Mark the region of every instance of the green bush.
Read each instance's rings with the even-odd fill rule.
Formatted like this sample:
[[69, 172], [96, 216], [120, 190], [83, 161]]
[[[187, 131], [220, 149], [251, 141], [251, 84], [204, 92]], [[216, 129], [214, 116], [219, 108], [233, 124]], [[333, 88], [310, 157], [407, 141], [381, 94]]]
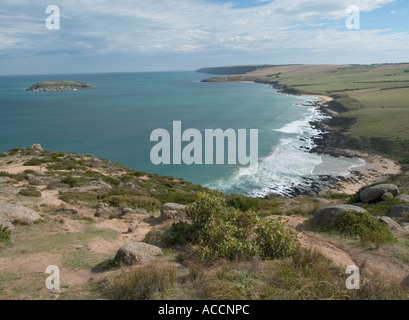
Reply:
[[80, 185], [81, 181], [81, 179], [70, 177], [72, 176], [68, 176], [64, 178], [61, 181], [62, 183], [67, 184], [72, 188], [76, 186]]
[[96, 204], [96, 203], [98, 199], [98, 194], [95, 192], [90, 191], [86, 192], [71, 191], [67, 191], [67, 192], [62, 193], [59, 198], [63, 201], [67, 203], [71, 203], [84, 202], [90, 204]]
[[258, 209], [259, 203], [259, 199], [246, 197], [241, 195], [232, 195], [227, 197], [227, 205], [233, 207], [242, 211], [248, 211], [246, 210], [254, 209], [254, 210]]
[[178, 222], [180, 223], [176, 223], [172, 224], [171, 228], [170, 228], [164, 232], [161, 239], [166, 246], [172, 246], [176, 244], [185, 244], [193, 240], [192, 235], [192, 226], [189, 224], [185, 222]]
[[19, 196], [20, 195], [28, 197], [38, 197], [38, 198], [42, 196], [42, 193], [34, 188], [25, 188], [27, 189], [23, 189], [19, 192]]
[[[227, 207], [223, 194], [216, 191], [211, 191], [207, 193], [199, 193], [197, 201], [187, 207], [186, 213], [192, 222], [191, 226], [184, 222], [173, 225], [169, 232], [169, 239], [178, 239], [187, 240], [186, 235], [192, 238], [192, 242], [196, 247], [202, 258], [207, 259], [228, 258], [226, 259], [244, 258], [257, 256], [272, 259], [284, 257], [290, 255], [295, 245], [295, 237], [281, 221], [261, 221], [256, 212], [250, 210], [243, 212], [231, 207]], [[171, 241], [163, 241], [168, 244]]]
[[8, 228], [8, 227], [0, 225], [0, 243], [7, 245], [11, 244], [11, 232]]
[[378, 247], [381, 243], [390, 242], [394, 240], [393, 234], [391, 232], [385, 225], [378, 221], [372, 216], [368, 213], [363, 213], [345, 212], [341, 214], [341, 215], [338, 221], [332, 228], [338, 231], [342, 234], [349, 236], [359, 236], [361, 242], [366, 243], [370, 242], [375, 243]]
[[197, 199], [197, 194], [193, 193], [177, 192], [171, 192], [167, 193], [162, 193], [158, 194], [157, 199], [163, 203], [171, 203], [186, 204], [184, 205], [190, 204], [196, 201]]
[[45, 162], [44, 159], [32, 158], [34, 159], [31, 159], [27, 161], [22, 165], [26, 166], [39, 166], [43, 164]]
[[146, 234], [143, 241], [144, 242], [148, 244], [155, 245], [160, 243], [162, 239], [164, 233], [162, 230], [158, 229], [153, 229]]
[[145, 196], [120, 195], [113, 195], [106, 198], [106, 202], [112, 206], [120, 208], [129, 207], [134, 209], [141, 208], [145, 209], [149, 212], [152, 212], [156, 210], [160, 209], [161, 203], [160, 201], [154, 198]]

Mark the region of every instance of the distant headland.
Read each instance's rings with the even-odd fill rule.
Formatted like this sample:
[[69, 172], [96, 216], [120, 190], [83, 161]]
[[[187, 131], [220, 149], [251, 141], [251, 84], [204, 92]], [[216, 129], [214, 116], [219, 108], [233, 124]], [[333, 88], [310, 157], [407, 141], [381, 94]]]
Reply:
[[92, 84], [82, 82], [68, 81], [43, 81], [45, 82], [40, 82], [33, 85], [26, 89], [26, 91], [43, 92], [49, 92], [70, 91], [74, 91], [88, 89], [93, 88]]

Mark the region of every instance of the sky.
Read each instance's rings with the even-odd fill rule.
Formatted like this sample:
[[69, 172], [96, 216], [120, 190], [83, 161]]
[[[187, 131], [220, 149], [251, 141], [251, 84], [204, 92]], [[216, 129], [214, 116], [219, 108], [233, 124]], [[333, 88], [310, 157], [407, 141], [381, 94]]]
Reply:
[[[202, 67], [253, 64], [360, 64], [409, 62], [409, 0], [230, 0], [15, 0], [0, 0], [0, 75], [114, 72], [129, 72], [195, 70]], [[351, 13], [346, 11], [349, 5], [359, 9], [359, 29], [347, 29], [346, 22]], [[57, 6], [60, 14], [60, 29], [47, 29], [46, 19], [56, 27], [56, 20], [51, 19], [55, 11], [46, 13], [46, 8], [51, 5]]]

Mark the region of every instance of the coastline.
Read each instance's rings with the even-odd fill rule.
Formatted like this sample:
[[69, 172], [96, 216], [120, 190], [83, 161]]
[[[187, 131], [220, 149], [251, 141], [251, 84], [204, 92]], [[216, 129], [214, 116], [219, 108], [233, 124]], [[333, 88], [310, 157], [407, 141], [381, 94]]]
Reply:
[[[329, 154], [336, 157], [344, 157], [361, 159], [366, 162], [361, 166], [352, 168], [352, 169], [349, 175], [345, 177], [336, 177], [333, 181], [334, 185], [323, 189], [319, 194], [324, 194], [336, 192], [352, 195], [359, 191], [363, 187], [369, 185], [383, 182], [392, 175], [398, 174], [402, 172], [401, 166], [396, 162], [380, 155], [351, 149], [338, 149], [335, 144], [332, 151]], [[321, 95], [310, 95], [322, 99], [317, 103], [320, 107], [320, 110], [330, 116], [337, 115], [338, 113], [328, 108], [328, 103], [334, 100], [332, 97]], [[342, 136], [342, 132], [325, 124], [323, 121], [316, 123], [312, 123], [312, 125], [316, 125], [324, 131], [323, 136], [332, 135]], [[324, 149], [328, 144], [322, 139], [315, 139], [316, 148], [310, 151], [316, 153], [325, 154]], [[308, 95], [301, 95], [304, 96], [310, 96]]]
[[[345, 142], [349, 139], [341, 130], [330, 125], [324, 120], [309, 123], [314, 128], [319, 129], [322, 133], [317, 137], [313, 139], [315, 146], [308, 152], [336, 157], [352, 158], [364, 160], [365, 164], [357, 167], [351, 168], [349, 176], [318, 176], [316, 180], [311, 185], [311, 193], [306, 192], [300, 188], [295, 187], [293, 195], [297, 196], [301, 195], [312, 194], [325, 195], [333, 193], [343, 193], [348, 195], [352, 195], [359, 191], [362, 187], [377, 183], [381, 183], [391, 176], [402, 172], [401, 166], [393, 160], [389, 159], [377, 154], [344, 148], [339, 148], [340, 145], [350, 144]], [[338, 112], [329, 108], [329, 104], [334, 98], [320, 94], [302, 94], [296, 90], [291, 88], [276, 81], [264, 81], [257, 79], [245, 80], [236, 76], [231, 77], [211, 78], [203, 80], [203, 82], [251, 82], [270, 85], [275, 90], [283, 94], [298, 96], [313, 97], [319, 98], [321, 101], [316, 102], [316, 106], [322, 114], [332, 117], [340, 114]]]

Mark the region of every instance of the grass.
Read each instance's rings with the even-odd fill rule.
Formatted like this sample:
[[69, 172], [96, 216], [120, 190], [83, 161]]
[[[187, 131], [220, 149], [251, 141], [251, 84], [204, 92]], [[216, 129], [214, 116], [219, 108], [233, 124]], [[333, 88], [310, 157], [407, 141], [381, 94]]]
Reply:
[[12, 243], [11, 240], [11, 232], [7, 227], [0, 225], [0, 243], [4, 245], [10, 245]]
[[[408, 64], [384, 64], [380, 65], [313, 65], [279, 66], [259, 71], [255, 74], [241, 75], [239, 80], [254, 80], [260, 82], [278, 82], [281, 86], [290, 88], [296, 92], [311, 95], [325, 95], [334, 97], [335, 101], [329, 104], [332, 109], [343, 114], [333, 118], [332, 123], [337, 122], [347, 134], [357, 140], [363, 149], [367, 151], [374, 151], [390, 156], [399, 161], [409, 158], [409, 151], [406, 146], [409, 141], [409, 85]], [[238, 76], [231, 76], [230, 81], [238, 80]], [[277, 76], [273, 79], [268, 76], [273, 74]]]
[[376, 220], [373, 216], [368, 213], [362, 213], [358, 214], [353, 212], [343, 212], [340, 217], [339, 220], [331, 229], [338, 231], [342, 234], [349, 237], [358, 236], [362, 243], [374, 243], [378, 247], [382, 244], [387, 242], [391, 242], [395, 240], [393, 235], [384, 224]]
[[23, 196], [30, 197], [35, 197], [40, 198], [42, 195], [42, 193], [34, 188], [24, 188], [26, 189], [22, 189], [18, 194]]
[[344, 270], [334, 266], [331, 261], [317, 252], [298, 249], [291, 258], [271, 261], [262, 261], [255, 259], [244, 261], [237, 261], [219, 260], [212, 264], [195, 260], [184, 261], [184, 268], [177, 268], [165, 262], [155, 262], [146, 266], [123, 268], [100, 285], [104, 297], [110, 299], [138, 299], [162, 299], [166, 300], [179, 299], [187, 300], [192, 299], [217, 300], [377, 300], [408, 299], [408, 294], [398, 286], [384, 285], [381, 281], [366, 274], [365, 270], [361, 270], [361, 290], [348, 290], [345, 283], [348, 276]]
[[390, 213], [393, 207], [404, 203], [400, 201], [401, 200], [395, 198], [391, 198], [384, 201], [381, 201], [376, 203], [364, 204], [363, 207], [365, 209], [372, 215], [375, 216], [389, 216]]
[[110, 299], [121, 300], [148, 300], [161, 299], [168, 295], [170, 291], [174, 289], [176, 277], [176, 269], [174, 265], [161, 262], [157, 262], [141, 268], [127, 269], [123, 269], [106, 283], [102, 287], [103, 295]]

